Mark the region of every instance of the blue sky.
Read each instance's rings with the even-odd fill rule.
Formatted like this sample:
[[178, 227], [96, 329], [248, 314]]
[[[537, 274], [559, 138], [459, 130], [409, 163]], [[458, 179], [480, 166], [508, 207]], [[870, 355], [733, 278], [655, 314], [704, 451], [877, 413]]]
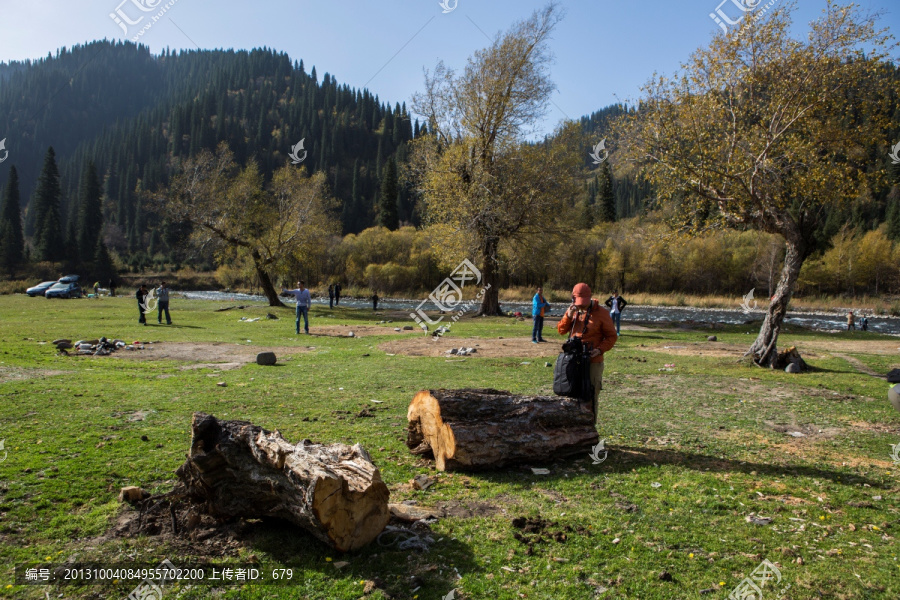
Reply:
[[[0, 61], [42, 57], [60, 47], [102, 38], [126, 39], [123, 31], [110, 16], [118, 8], [133, 21], [143, 14], [154, 15], [168, 3], [175, 3], [139, 40], [158, 54], [163, 48], [250, 48], [264, 46], [287, 52], [293, 59], [303, 59], [308, 69], [315, 65], [320, 76], [327, 71], [352, 87], [366, 87], [392, 103], [406, 101], [422, 86], [424, 68], [432, 68], [440, 58], [452, 67], [462, 67], [471, 52], [488, 44], [488, 38], [546, 4], [543, 0], [445, 0], [454, 10], [444, 14], [438, 0], [264, 0], [257, 2], [230, 0], [127, 0], [25, 0], [0, 0]], [[709, 15], [719, 7], [732, 18], [738, 14], [731, 0], [683, 0], [679, 2], [659, 0], [571, 0], [561, 2], [567, 12], [551, 43], [556, 59], [552, 74], [558, 88], [542, 131], [549, 131], [564, 117], [576, 118], [607, 105], [636, 98], [641, 86], [654, 71], [672, 74], [697, 46], [705, 45], [718, 28]], [[900, 31], [900, 4], [895, 0], [860, 0], [863, 9], [885, 12], [882, 23], [894, 32]], [[826, 0], [800, 0], [794, 21], [801, 26], [820, 14]], [[129, 40], [150, 20], [148, 16], [129, 30]], [[144, 14], [132, 2], [157, 8]]]

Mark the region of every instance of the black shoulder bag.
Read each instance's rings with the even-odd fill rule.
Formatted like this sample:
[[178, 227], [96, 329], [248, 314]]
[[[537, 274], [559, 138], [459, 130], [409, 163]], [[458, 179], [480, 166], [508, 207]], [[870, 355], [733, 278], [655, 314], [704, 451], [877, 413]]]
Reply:
[[[558, 356], [554, 370], [553, 390], [556, 395], [581, 399], [589, 402], [593, 401], [593, 387], [590, 381], [590, 365], [592, 345], [584, 342], [581, 337], [572, 337], [577, 321], [571, 327], [567, 341], [563, 344], [562, 351]], [[591, 309], [585, 315], [582, 336], [586, 333]]]

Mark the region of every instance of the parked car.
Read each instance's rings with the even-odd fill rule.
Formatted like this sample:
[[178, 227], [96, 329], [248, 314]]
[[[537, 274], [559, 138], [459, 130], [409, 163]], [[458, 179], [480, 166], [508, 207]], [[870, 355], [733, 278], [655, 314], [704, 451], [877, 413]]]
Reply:
[[45, 293], [45, 298], [82, 298], [83, 292], [77, 281], [64, 281], [68, 278], [63, 278], [48, 289]]
[[46, 291], [57, 282], [55, 281], [46, 281], [29, 288], [26, 290], [26, 294], [32, 297], [40, 296], [44, 296]]

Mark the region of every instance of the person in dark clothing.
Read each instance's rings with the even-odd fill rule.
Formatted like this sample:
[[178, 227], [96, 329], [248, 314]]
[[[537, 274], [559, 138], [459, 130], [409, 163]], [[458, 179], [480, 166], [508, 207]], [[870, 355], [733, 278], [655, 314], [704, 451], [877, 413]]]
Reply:
[[610, 315], [615, 325], [616, 329], [617, 335], [621, 335], [620, 333], [621, 313], [628, 304], [626, 300], [618, 295], [618, 291], [614, 291], [613, 295], [605, 301], [605, 305], [608, 307]]
[[330, 308], [334, 308], [335, 292], [335, 288], [334, 284], [330, 284], [328, 288], [328, 291]]
[[115, 297], [116, 293], [115, 294], [117, 285], [115, 281], [112, 277], [109, 282], [109, 286], [110, 294], [111, 297]]
[[862, 316], [860, 320], [860, 326], [862, 331], [868, 331], [868, 319], [866, 316]]
[[149, 292], [148, 292], [146, 284], [142, 284], [135, 294], [137, 300], [139, 311], [139, 324], [147, 325], [145, 310], [146, 310], [146, 299]]
[[335, 294], [335, 305], [339, 305], [341, 293], [342, 289], [340, 283], [336, 283], [334, 288]]
[[372, 297], [373, 305], [373, 311], [377, 311], [378, 304], [379, 298], [376, 292]]

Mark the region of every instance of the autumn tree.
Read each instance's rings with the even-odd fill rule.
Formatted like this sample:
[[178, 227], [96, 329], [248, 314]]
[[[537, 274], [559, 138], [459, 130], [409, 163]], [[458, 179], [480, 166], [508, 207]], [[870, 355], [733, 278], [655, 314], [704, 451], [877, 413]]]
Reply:
[[185, 221], [194, 226], [194, 240], [203, 246], [220, 245], [246, 256], [251, 260], [263, 291], [271, 306], [283, 306], [272, 282], [272, 274], [286, 261], [292, 258], [301, 260], [325, 237], [338, 232], [339, 226], [332, 217], [336, 204], [328, 192], [325, 175], [320, 172], [308, 177], [305, 168], [285, 166], [276, 171], [270, 184], [266, 186], [255, 162], [240, 169], [227, 145], [221, 144], [215, 153], [204, 151], [184, 163], [170, 185], [168, 194], [161, 204], [169, 219]]
[[426, 117], [430, 134], [418, 137], [412, 167], [425, 208], [425, 221], [466, 239], [463, 244], [455, 246], [479, 253], [484, 283], [488, 287], [478, 314], [492, 315], [501, 314], [498, 295], [499, 248], [502, 243], [536, 234], [549, 220], [574, 183], [571, 155], [565, 151], [581, 144], [571, 144], [573, 132], [561, 132], [552, 143], [534, 145], [525, 143], [535, 124], [545, 115], [554, 86], [548, 72], [552, 57], [548, 47], [549, 37], [562, 16], [558, 3], [551, 3], [497, 38], [490, 46], [475, 53], [459, 75], [440, 61], [433, 73], [425, 73], [425, 91], [414, 96], [414, 111]]
[[626, 117], [619, 130], [620, 159], [627, 158], [643, 166], [667, 214], [684, 232], [693, 233], [716, 227], [752, 228], [784, 237], [785, 259], [759, 335], [747, 353], [760, 365], [770, 366], [777, 354], [776, 342], [803, 264], [814, 249], [814, 233], [829, 210], [853, 199], [866, 189], [885, 185], [886, 172], [871, 161], [867, 151], [875, 140], [886, 140], [892, 106], [880, 106], [876, 99], [893, 96], [884, 88], [897, 82], [877, 75], [884, 70], [889, 36], [877, 27], [877, 16], [863, 14], [857, 5], [840, 6], [829, 0], [821, 18], [811, 23], [808, 38], [802, 41], [790, 37], [793, 2], [782, 4], [763, 18], [747, 19], [739, 35], [718, 33], [707, 48], [697, 49], [675, 78], [656, 76], [645, 86], [640, 110]]

